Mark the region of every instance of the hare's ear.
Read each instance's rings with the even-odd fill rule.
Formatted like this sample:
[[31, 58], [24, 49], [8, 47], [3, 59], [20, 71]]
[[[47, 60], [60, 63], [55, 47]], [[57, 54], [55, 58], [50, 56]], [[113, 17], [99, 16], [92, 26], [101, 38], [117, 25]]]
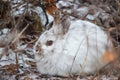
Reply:
[[62, 34], [66, 34], [67, 33], [71, 23], [70, 24], [70, 20], [69, 17], [65, 15], [66, 16], [62, 17], [61, 22], [62, 30]]
[[54, 32], [59, 35], [65, 35], [63, 34], [67, 33], [68, 30], [70, 25], [70, 20], [68, 16], [66, 15], [63, 16], [60, 12], [61, 11], [56, 11], [54, 17], [53, 15], [54, 19], [54, 23], [53, 25], [54, 29]]

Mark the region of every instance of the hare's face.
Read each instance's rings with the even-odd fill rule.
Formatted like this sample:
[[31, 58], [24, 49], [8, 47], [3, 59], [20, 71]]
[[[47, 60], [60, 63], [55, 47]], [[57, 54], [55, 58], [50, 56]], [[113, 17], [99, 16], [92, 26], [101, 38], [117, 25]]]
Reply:
[[54, 46], [56, 41], [56, 38], [53, 33], [49, 31], [45, 31], [40, 37], [38, 41], [39, 45], [39, 47], [37, 43], [37, 47], [39, 52], [40, 53], [44, 55], [48, 54], [49, 52], [49, 54], [52, 53], [53, 53]]
[[40, 35], [39, 39], [36, 44], [35, 46], [36, 48], [36, 52], [43, 55], [50, 55], [56, 53], [60, 53], [61, 49], [62, 51], [63, 40], [65, 39], [62, 39], [63, 37], [67, 32], [69, 28], [70, 24], [70, 22], [68, 18], [64, 17], [63, 18], [61, 21], [62, 22], [54, 22], [54, 23], [49, 25], [48, 28], [49, 26], [49, 30], [47, 30]]

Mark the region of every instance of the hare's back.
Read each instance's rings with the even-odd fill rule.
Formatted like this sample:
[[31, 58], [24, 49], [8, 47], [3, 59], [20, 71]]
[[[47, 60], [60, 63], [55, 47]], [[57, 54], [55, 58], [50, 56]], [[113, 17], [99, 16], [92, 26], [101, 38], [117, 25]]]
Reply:
[[81, 62], [83, 62], [82, 59], [85, 59], [86, 55], [89, 57], [87, 57], [91, 62], [92, 57], [94, 60], [94, 58], [98, 59], [101, 58], [106, 50], [106, 47], [111, 46], [111, 42], [109, 41], [107, 33], [106, 33], [98, 26], [94, 24], [87, 21], [77, 20], [79, 21], [76, 21], [72, 23], [66, 36], [65, 47], [66, 50], [68, 51], [65, 53], [73, 56], [77, 55], [78, 59], [82, 57]]

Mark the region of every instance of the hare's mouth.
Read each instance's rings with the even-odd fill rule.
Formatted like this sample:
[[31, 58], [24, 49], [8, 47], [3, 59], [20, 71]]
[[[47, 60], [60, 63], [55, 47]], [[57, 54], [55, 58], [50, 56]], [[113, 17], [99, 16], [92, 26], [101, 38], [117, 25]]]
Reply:
[[43, 53], [38, 51], [37, 54], [41, 56], [42, 54], [43, 56]]

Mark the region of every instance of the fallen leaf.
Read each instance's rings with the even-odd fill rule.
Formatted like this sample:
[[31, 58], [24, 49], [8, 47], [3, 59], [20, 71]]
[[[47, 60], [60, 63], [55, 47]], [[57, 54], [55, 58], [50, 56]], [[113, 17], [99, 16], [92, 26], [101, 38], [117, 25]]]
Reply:
[[113, 53], [107, 50], [106, 52], [105, 50], [104, 56], [103, 54], [102, 61], [103, 63], [110, 62], [114, 61], [116, 59], [116, 55]]

